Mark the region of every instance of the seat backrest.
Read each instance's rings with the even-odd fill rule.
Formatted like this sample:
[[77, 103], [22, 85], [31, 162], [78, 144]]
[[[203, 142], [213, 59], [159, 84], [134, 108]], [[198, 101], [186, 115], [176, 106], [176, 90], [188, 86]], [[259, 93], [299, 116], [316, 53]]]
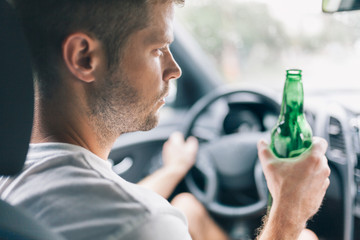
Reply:
[[[25, 39], [19, 21], [16, 17], [14, 11], [5, 0], [0, 0], [0, 175], [4, 175], [9, 176], [17, 174], [22, 169], [28, 149], [32, 126], [33, 116], [34, 99], [32, 75], [30, 61]], [[0, 239], [15, 240], [15, 239], [44, 240], [63, 240], [63, 238], [55, 234], [40, 224], [23, 210], [17, 209], [4, 201], [0, 200]]]
[[5, 0], [1, 0], [0, 3], [0, 92], [0, 175], [13, 175], [17, 173], [22, 169], [28, 149], [33, 119], [33, 86], [31, 69], [28, 51], [25, 44], [25, 40], [19, 23], [9, 5]]

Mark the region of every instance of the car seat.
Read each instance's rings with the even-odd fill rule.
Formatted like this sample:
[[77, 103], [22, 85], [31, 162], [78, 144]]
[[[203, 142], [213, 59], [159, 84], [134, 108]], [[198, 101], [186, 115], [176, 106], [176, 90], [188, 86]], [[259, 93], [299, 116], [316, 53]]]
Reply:
[[[5, 0], [0, 0], [0, 107], [0, 175], [11, 176], [15, 175], [22, 169], [27, 153], [32, 128], [34, 99], [33, 92], [33, 85], [31, 67], [25, 39], [19, 22], [14, 11]], [[34, 219], [22, 209], [18, 209], [2, 200], [0, 200], [0, 239], [13, 240], [17, 239], [26, 240], [64, 240], [62, 237], [55, 234]]]

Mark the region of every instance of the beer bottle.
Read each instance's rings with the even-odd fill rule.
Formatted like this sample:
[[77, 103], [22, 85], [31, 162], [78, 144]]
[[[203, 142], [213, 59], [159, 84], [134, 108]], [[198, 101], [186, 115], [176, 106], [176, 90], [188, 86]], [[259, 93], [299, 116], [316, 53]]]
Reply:
[[[270, 148], [276, 157], [289, 161], [294, 157], [298, 156], [307, 150], [312, 145], [312, 130], [305, 117], [303, 109], [303, 104], [304, 96], [301, 75], [301, 70], [294, 69], [286, 70], [286, 79], [283, 92], [283, 97], [280, 115], [276, 125], [271, 132], [271, 139]], [[268, 210], [270, 210], [272, 203], [272, 198], [270, 194], [269, 195]]]
[[303, 104], [304, 96], [301, 75], [301, 70], [293, 69], [285, 71], [287, 72], [283, 95], [282, 103], [280, 115], [276, 125], [272, 130], [270, 147], [274, 154], [279, 158], [290, 158], [298, 156], [310, 147], [312, 143], [312, 130], [305, 117], [303, 109]]

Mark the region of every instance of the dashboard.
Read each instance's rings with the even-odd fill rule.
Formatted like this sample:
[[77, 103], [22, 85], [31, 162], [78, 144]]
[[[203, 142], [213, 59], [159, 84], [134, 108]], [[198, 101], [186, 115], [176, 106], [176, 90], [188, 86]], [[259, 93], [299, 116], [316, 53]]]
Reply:
[[[306, 96], [305, 111], [306, 117], [313, 130], [313, 135], [322, 137], [327, 140], [329, 145], [326, 153], [331, 170], [330, 184], [320, 211], [308, 223], [308, 227], [316, 232], [320, 239], [333, 240], [343, 239], [348, 240], [360, 240], [360, 113], [357, 109], [342, 102], [328, 101], [326, 97], [317, 95], [313, 96]], [[205, 144], [227, 136], [238, 136], [259, 132], [264, 133], [264, 136], [269, 138], [269, 132], [277, 121], [279, 109], [272, 106], [251, 95], [230, 96], [217, 100], [203, 112], [196, 120], [190, 134], [196, 136], [201, 144]], [[158, 127], [148, 132], [139, 132], [122, 135], [115, 143], [110, 157], [114, 163], [114, 171], [131, 182], [136, 182], [160, 168], [162, 163], [161, 154], [162, 145], [173, 131], [178, 130], [187, 115], [186, 111], [175, 111], [171, 119], [161, 123]], [[255, 230], [261, 223], [261, 218], [265, 211], [255, 216], [251, 216], [243, 218], [233, 217], [225, 217], [215, 213], [213, 217], [229, 232], [233, 235], [252, 238]], [[230, 184], [225, 182], [221, 191], [220, 201], [225, 204], [247, 204], [259, 199], [255, 189], [246, 188], [234, 203], [234, 199], [237, 190], [232, 189]], [[189, 191], [188, 186], [183, 181], [175, 192]], [[251, 180], [248, 184], [252, 185], [255, 181]], [[196, 171], [191, 173], [196, 177]], [[200, 186], [202, 181], [200, 176]]]

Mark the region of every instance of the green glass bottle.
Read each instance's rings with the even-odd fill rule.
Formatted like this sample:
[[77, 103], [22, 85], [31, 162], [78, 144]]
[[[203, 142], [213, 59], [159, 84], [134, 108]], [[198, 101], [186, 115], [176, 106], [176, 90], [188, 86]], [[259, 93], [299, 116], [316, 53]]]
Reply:
[[[286, 79], [283, 92], [283, 96], [281, 110], [277, 124], [272, 130], [270, 148], [277, 157], [284, 160], [290, 161], [295, 157], [300, 155], [310, 147], [312, 143], [312, 130], [305, 117], [303, 107], [304, 97], [301, 70], [294, 69], [286, 70]], [[272, 204], [272, 198], [270, 194], [269, 197], [268, 209], [269, 211]]]
[[305, 117], [303, 107], [304, 98], [301, 70], [291, 69], [287, 71], [286, 80], [283, 93], [283, 97], [280, 115], [276, 126], [272, 129], [271, 136], [271, 142], [270, 147], [274, 154], [279, 158], [290, 158], [298, 156], [310, 147], [312, 143], [312, 130]]

